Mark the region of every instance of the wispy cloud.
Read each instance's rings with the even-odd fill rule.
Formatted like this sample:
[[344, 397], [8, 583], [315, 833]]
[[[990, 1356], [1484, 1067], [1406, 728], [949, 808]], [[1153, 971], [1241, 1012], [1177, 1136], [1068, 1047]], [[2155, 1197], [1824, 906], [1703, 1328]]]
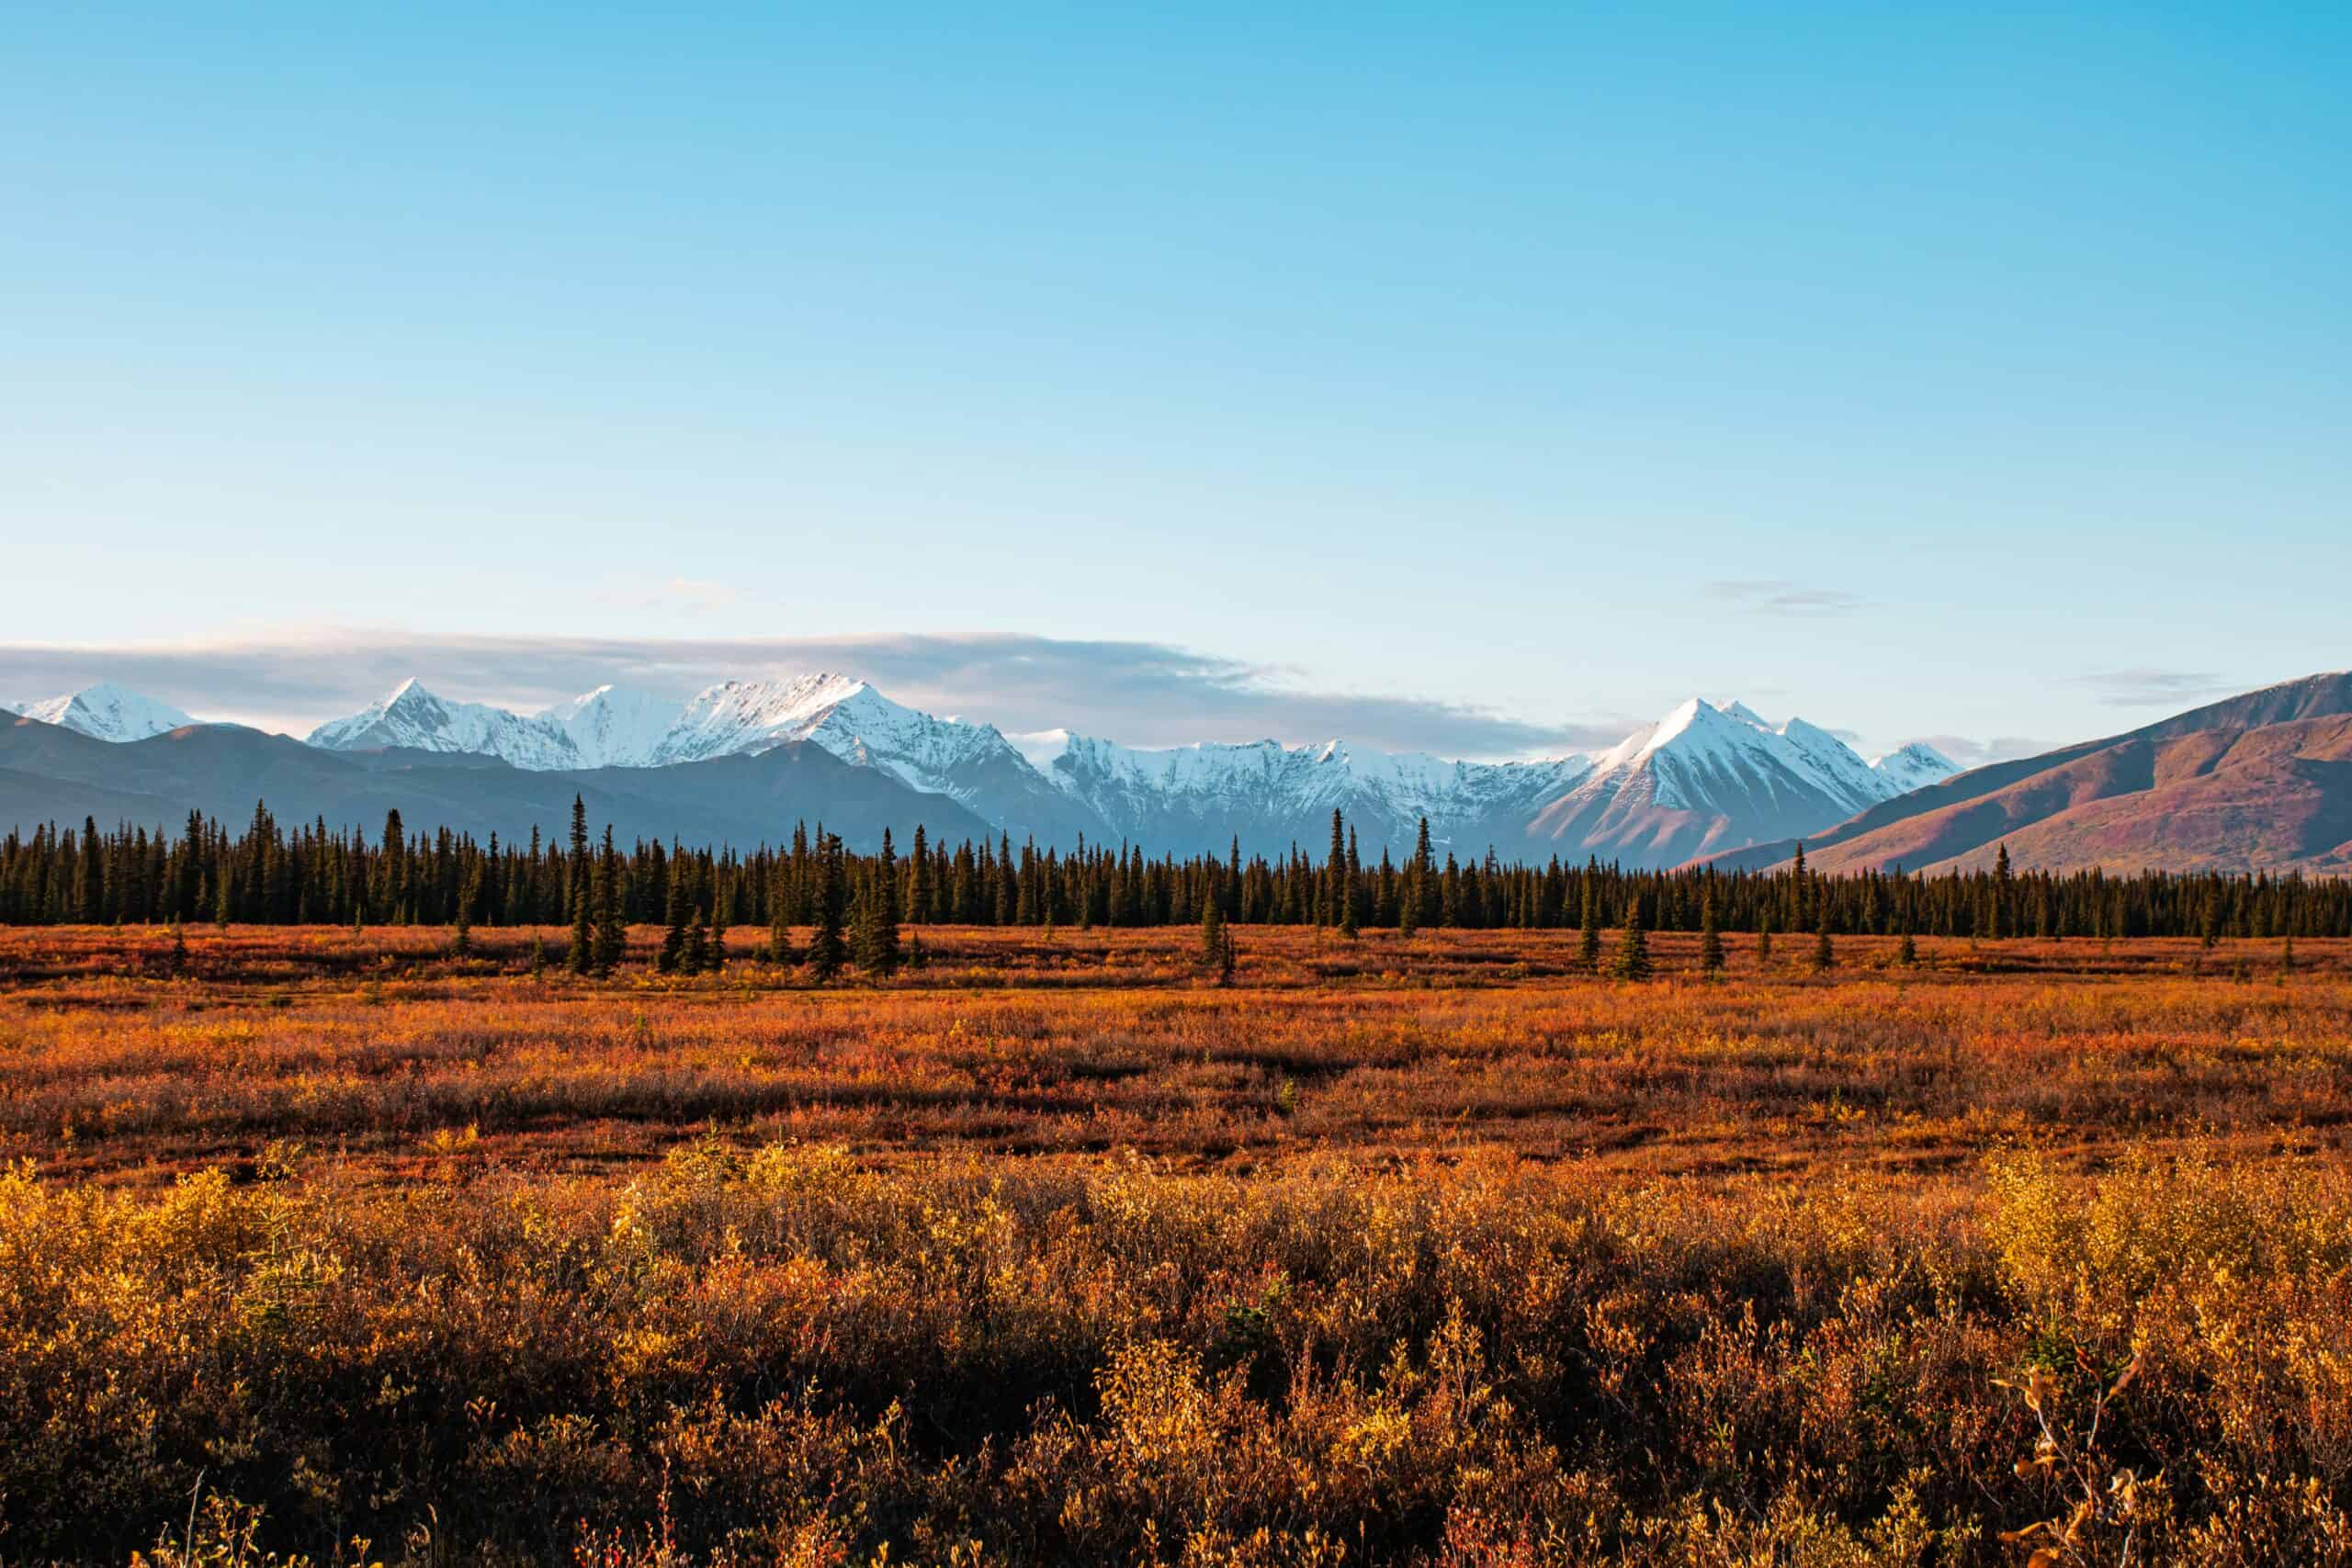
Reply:
[[1733, 602], [1757, 613], [1794, 616], [1823, 616], [1850, 614], [1868, 605], [1865, 597], [1839, 589], [1788, 580], [1719, 580], [1707, 583], [1708, 592], [1717, 598]]
[[989, 721], [1010, 732], [1064, 727], [1141, 746], [1270, 738], [1295, 744], [1336, 736], [1375, 747], [1470, 758], [1519, 756], [1610, 746], [1629, 728], [1619, 720], [1539, 722], [1473, 705], [1416, 695], [1315, 690], [1285, 669], [1148, 641], [1069, 640], [1010, 634], [713, 639], [444, 637], [334, 630], [165, 645], [0, 648], [0, 693], [30, 700], [105, 678], [175, 703], [201, 716], [234, 719], [296, 733], [358, 708], [413, 674], [441, 695], [529, 710], [609, 681], [680, 699], [718, 681], [832, 669], [866, 678], [892, 698], [929, 712]]
[[2072, 678], [2068, 683], [2088, 689], [2101, 705], [2125, 707], [2186, 705], [2234, 694], [2241, 686], [2218, 673], [2136, 668], [2090, 673]]

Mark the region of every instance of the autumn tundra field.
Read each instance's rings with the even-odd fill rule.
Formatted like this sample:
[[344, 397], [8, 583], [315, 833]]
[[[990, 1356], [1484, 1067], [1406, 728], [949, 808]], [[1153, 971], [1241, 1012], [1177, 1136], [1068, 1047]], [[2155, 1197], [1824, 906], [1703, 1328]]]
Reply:
[[0, 930], [0, 1562], [769, 1564], [2352, 1563], [2352, 942], [2312, 940], [1957, 940], [1814, 939], [1730, 936], [1724, 972], [1705, 973], [1695, 935], [1651, 934], [1645, 979], [1583, 960], [1575, 931], [1395, 932], [1238, 928], [1228, 976], [1191, 931], [923, 928], [922, 969], [822, 987], [759, 957], [767, 931], [736, 931], [718, 973], [661, 976], [647, 927], [609, 979], [562, 973], [558, 931], [113, 926]]

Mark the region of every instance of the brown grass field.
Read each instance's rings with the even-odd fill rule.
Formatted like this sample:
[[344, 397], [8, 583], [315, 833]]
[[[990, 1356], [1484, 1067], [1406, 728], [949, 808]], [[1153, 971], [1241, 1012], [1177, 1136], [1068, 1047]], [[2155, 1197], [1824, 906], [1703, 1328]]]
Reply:
[[477, 931], [462, 961], [443, 930], [190, 929], [187, 974], [151, 927], [0, 930], [0, 1563], [525, 1563], [1808, 1564], [2352, 1562], [2352, 943], [2118, 942], [1922, 942], [1918, 968], [1896, 967], [1893, 941], [1839, 938], [1835, 968], [1813, 972], [1809, 940], [1736, 938], [1722, 978], [1697, 974], [1696, 938], [1652, 935], [1657, 977], [1630, 983], [1582, 972], [1574, 932], [1328, 933], [1246, 928], [1231, 988], [1200, 970], [1195, 932], [925, 929], [922, 972], [820, 989], [752, 959], [762, 932], [738, 931], [723, 975], [657, 978], [647, 929], [612, 981], [526, 973], [535, 932]]

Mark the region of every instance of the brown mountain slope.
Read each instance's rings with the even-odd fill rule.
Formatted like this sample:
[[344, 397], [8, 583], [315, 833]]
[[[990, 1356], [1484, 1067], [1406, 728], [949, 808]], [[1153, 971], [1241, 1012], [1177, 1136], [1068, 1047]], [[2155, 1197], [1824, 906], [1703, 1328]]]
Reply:
[[[1901, 866], [1914, 871], [1989, 863], [2002, 841], [2021, 866], [2352, 873], [2352, 674], [2338, 673], [2285, 683], [2186, 713], [2127, 734], [1976, 770], [1877, 807], [1805, 842], [1808, 863], [1826, 872]], [[1734, 852], [1715, 863], [1760, 869], [1786, 862], [1794, 846], [1785, 842]]]

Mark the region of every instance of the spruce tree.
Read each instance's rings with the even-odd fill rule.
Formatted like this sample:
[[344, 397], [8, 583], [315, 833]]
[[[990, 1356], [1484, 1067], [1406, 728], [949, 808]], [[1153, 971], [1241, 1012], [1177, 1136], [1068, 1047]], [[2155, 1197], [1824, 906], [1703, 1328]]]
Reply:
[[566, 965], [573, 974], [584, 976], [590, 974], [594, 964], [594, 937], [592, 918], [591, 897], [587, 879], [584, 874], [575, 880], [571, 897], [571, 931]]
[[1217, 983], [1220, 987], [1230, 987], [1235, 977], [1238, 963], [1236, 947], [1231, 930], [1228, 926], [1222, 933], [1216, 970]]
[[1342, 908], [1351, 902], [1348, 886], [1346, 834], [1341, 811], [1335, 807], [1331, 818], [1331, 836], [1323, 885], [1320, 924], [1340, 925]]
[[1642, 919], [1640, 897], [1636, 896], [1628, 900], [1626, 918], [1613, 965], [1613, 972], [1620, 979], [1641, 980], [1648, 977], [1652, 969]]
[[1201, 921], [1201, 961], [1204, 966], [1215, 966], [1221, 961], [1225, 926], [1223, 912], [1214, 895], [1204, 897]]
[[838, 839], [825, 834], [816, 852], [816, 885], [811, 913], [813, 929], [806, 960], [812, 978], [821, 984], [837, 977], [848, 957], [842, 934], [845, 898]]
[[1399, 934], [1408, 937], [1431, 920], [1437, 910], [1433, 886], [1434, 859], [1428, 818], [1424, 815], [1419, 818], [1414, 852], [1406, 868], [1404, 877], [1404, 896], [1399, 898]]
[[895, 858], [889, 830], [885, 828], [880, 855], [861, 892], [855, 958], [861, 970], [875, 978], [888, 978], [896, 973], [903, 961], [899, 942], [899, 914]]
[[706, 973], [716, 974], [722, 972], [727, 964], [726, 946], [727, 920], [714, 908], [709, 922], [704, 948], [704, 969]]
[[104, 861], [99, 835], [93, 816], [86, 816], [81, 841], [81, 853], [77, 872], [77, 899], [79, 919], [85, 923], [98, 923], [102, 920], [104, 907]]
[[1987, 914], [1985, 936], [1998, 941], [2007, 933], [2007, 905], [2012, 874], [2005, 840], [1998, 846], [1994, 876], [1987, 893]]
[[1700, 962], [1702, 972], [1713, 976], [1724, 968], [1724, 953], [1719, 928], [1714, 888], [1711, 880], [1703, 892], [1701, 917]]
[[1811, 965], [1815, 973], [1826, 972], [1835, 966], [1835, 956], [1825, 901], [1816, 919], [1815, 939], [1811, 959]]
[[1598, 971], [1600, 951], [1596, 871], [1589, 866], [1583, 884], [1578, 962], [1589, 971]]
[[676, 973], [684, 961], [688, 946], [685, 878], [673, 874], [669, 881], [664, 937], [656, 953], [655, 967], [660, 974]]
[[626, 927], [620, 884], [620, 865], [614, 845], [612, 829], [608, 823], [605, 830], [601, 855], [591, 881], [594, 909], [594, 927], [593, 936], [593, 970], [600, 978], [611, 975], [626, 955]]
[[684, 921], [680, 928], [681, 946], [674, 966], [676, 972], [688, 976], [699, 975], [706, 968], [707, 945], [704, 920], [698, 913]]
[[916, 827], [910, 849], [909, 897], [906, 917], [909, 923], [919, 926], [930, 920], [932, 908], [931, 874], [925, 829], [920, 822]]
[[1759, 969], [1770, 963], [1771, 955], [1772, 925], [1770, 908], [1759, 910], [1757, 957]]
[[1906, 969], [1917, 967], [1918, 960], [1915, 938], [1906, 922], [1902, 931], [1896, 960], [1898, 965]]

